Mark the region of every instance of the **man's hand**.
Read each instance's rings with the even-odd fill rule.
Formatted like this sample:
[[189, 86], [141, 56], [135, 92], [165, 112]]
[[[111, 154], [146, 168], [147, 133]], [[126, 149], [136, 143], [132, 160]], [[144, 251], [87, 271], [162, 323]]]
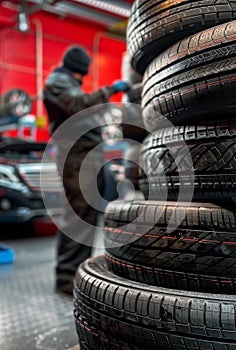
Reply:
[[128, 83], [124, 81], [120, 80], [121, 81], [115, 81], [112, 86], [114, 88], [115, 92], [115, 93], [120, 92], [126, 92], [128, 91], [130, 87]]

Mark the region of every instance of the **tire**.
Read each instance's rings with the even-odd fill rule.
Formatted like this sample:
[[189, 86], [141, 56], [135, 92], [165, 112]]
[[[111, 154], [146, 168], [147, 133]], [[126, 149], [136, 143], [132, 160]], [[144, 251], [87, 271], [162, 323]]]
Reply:
[[30, 97], [27, 92], [22, 89], [18, 88], [14, 88], [6, 92], [6, 93], [3, 97], [3, 103], [6, 104], [7, 108], [7, 112], [17, 117], [22, 117], [30, 113], [32, 108], [32, 102]]
[[[236, 202], [236, 123], [225, 122], [220, 124], [175, 127], [158, 130], [147, 137], [143, 142], [140, 154], [140, 171], [139, 188], [143, 192], [146, 199], [157, 200], [177, 200], [180, 190], [184, 191], [184, 195], [189, 194], [194, 185], [193, 201], [209, 202], [217, 204]], [[191, 164], [187, 161], [187, 152], [193, 164]], [[194, 171], [194, 177], [188, 173], [192, 168]]]
[[[188, 207], [186, 203], [169, 202], [168, 204], [156, 201], [143, 201], [116, 201], [109, 203], [106, 208], [104, 220], [104, 239], [106, 252], [117, 261], [110, 262], [110, 267], [117, 265], [114, 272], [126, 278], [135, 279], [140, 282], [169, 287], [170, 282], [173, 288], [173, 282], [179, 274], [183, 277], [179, 288], [209, 292], [213, 286], [223, 293], [235, 293], [234, 284], [236, 280], [236, 264], [235, 260], [236, 252], [235, 238], [236, 238], [235, 214], [232, 210], [228, 210], [211, 204], [193, 203]], [[174, 230], [169, 231], [171, 221], [176, 219], [181, 212], [184, 213], [182, 222], [178, 224]], [[211, 278], [215, 280], [209, 284], [198, 282], [207, 280]], [[172, 282], [165, 277], [172, 274]], [[147, 270], [151, 271], [146, 279], [145, 275]], [[140, 270], [140, 274], [135, 274], [134, 270]], [[197, 279], [196, 283], [192, 283], [193, 278]], [[165, 274], [164, 279], [159, 276]], [[228, 283], [224, 282], [227, 278]], [[137, 269], [134, 264], [138, 265]]]
[[[80, 350], [120, 350], [134, 349], [135, 350], [150, 350], [146, 347], [138, 346], [136, 345], [130, 344], [126, 341], [119, 339], [119, 336], [115, 337], [100, 329], [91, 325], [91, 324], [87, 322], [86, 318], [79, 316], [76, 320], [76, 325], [79, 341], [80, 346]], [[99, 317], [96, 312], [92, 312], [94, 317]]]
[[[226, 295], [198, 293], [150, 286], [127, 280], [119, 277], [107, 270], [103, 257], [95, 257], [80, 265], [75, 278], [74, 297], [74, 316], [80, 343], [82, 343], [84, 348], [95, 350], [99, 349], [122, 349], [141, 350], [154, 349], [167, 350], [212, 349], [217, 350], [222, 349], [235, 350], [236, 344], [236, 333], [235, 324], [236, 302], [234, 297]], [[118, 340], [118, 343], [112, 343], [112, 339]]]
[[150, 62], [157, 56], [172, 45], [181, 40], [193, 34], [222, 23], [229, 22], [236, 18], [236, 6], [234, 1], [228, 0], [187, 1], [183, 0], [177, 2], [173, 1], [158, 1], [136, 0], [132, 6], [127, 28], [127, 48], [133, 69], [142, 75]]
[[[146, 266], [141, 264], [143, 258], [143, 254], [140, 259], [140, 263], [119, 259], [107, 253], [106, 252], [105, 257], [107, 268], [115, 274], [124, 278], [137, 282], [149, 285], [167, 288], [172, 288], [180, 290], [192, 291], [196, 292], [215, 293], [233, 295], [236, 293], [236, 278], [232, 277], [227, 277], [217, 276], [212, 273], [212, 275], [207, 275], [191, 272], [191, 268], [189, 272], [180, 272], [182, 271], [168, 269], [170, 264], [162, 268], [158, 268], [151, 264]], [[137, 257], [134, 261], [138, 261]], [[149, 251], [147, 248], [147, 255]], [[167, 258], [168, 253], [166, 253]]]
[[[148, 179], [144, 178], [140, 179], [137, 186], [144, 195], [144, 198], [152, 200], [166, 198], [171, 201], [178, 199], [180, 184], [185, 190], [184, 194], [188, 199], [192, 194], [192, 183], [194, 187], [193, 201], [210, 202], [216, 204], [220, 204], [227, 206], [236, 202], [235, 195], [236, 174], [218, 174], [216, 175], [195, 175], [194, 181], [192, 177], [182, 176], [181, 179], [177, 176], [167, 176], [165, 179], [159, 178]], [[168, 194], [166, 197], [166, 190]]]
[[154, 131], [163, 127], [167, 127], [172, 125], [186, 125], [209, 121], [214, 121], [218, 119], [234, 118], [236, 109], [236, 62], [235, 58], [236, 50], [236, 20], [207, 30], [187, 38], [175, 45], [153, 60], [146, 70], [143, 79], [142, 107], [144, 124], [149, 131]]

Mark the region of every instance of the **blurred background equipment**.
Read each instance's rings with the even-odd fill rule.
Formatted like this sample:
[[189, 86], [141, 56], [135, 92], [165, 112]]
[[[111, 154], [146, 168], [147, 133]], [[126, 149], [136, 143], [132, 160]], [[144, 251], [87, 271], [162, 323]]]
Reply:
[[7, 91], [4, 95], [0, 96], [0, 133], [6, 131], [13, 129], [17, 129], [19, 124], [20, 118], [21, 118], [31, 112], [32, 106], [32, 100], [29, 95], [26, 91], [20, 88], [14, 88]]
[[21, 117], [31, 112], [32, 105], [32, 101], [29, 95], [25, 90], [18, 88], [14, 88], [10, 90], [1, 98], [2, 101], [0, 107], [0, 115], [11, 114], [17, 117]]

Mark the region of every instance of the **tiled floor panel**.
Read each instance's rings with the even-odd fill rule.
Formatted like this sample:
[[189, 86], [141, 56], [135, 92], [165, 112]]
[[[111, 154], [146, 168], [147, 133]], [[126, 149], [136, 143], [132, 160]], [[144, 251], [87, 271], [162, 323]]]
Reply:
[[0, 350], [62, 350], [74, 347], [78, 342], [73, 315], [73, 302], [72, 298], [59, 295], [54, 292], [54, 277], [55, 249], [56, 237], [50, 238], [35, 238], [6, 241], [0, 241], [14, 249], [15, 255], [15, 263], [6, 265], [0, 264]]

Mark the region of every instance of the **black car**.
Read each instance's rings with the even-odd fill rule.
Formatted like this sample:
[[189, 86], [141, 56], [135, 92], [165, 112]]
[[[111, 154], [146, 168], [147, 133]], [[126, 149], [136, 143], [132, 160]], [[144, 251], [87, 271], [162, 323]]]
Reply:
[[[0, 136], [0, 224], [9, 223], [26, 222], [34, 218], [42, 218], [51, 216], [55, 217], [59, 217], [62, 212], [60, 197], [61, 189], [61, 183], [56, 171], [56, 164], [54, 160], [54, 152], [53, 148], [49, 149], [48, 156], [45, 162], [45, 155], [46, 143], [26, 141], [21, 139]], [[50, 208], [49, 212], [45, 207], [45, 198]], [[43, 184], [43, 194], [42, 191], [42, 182]], [[42, 163], [42, 157], [44, 160]]]

